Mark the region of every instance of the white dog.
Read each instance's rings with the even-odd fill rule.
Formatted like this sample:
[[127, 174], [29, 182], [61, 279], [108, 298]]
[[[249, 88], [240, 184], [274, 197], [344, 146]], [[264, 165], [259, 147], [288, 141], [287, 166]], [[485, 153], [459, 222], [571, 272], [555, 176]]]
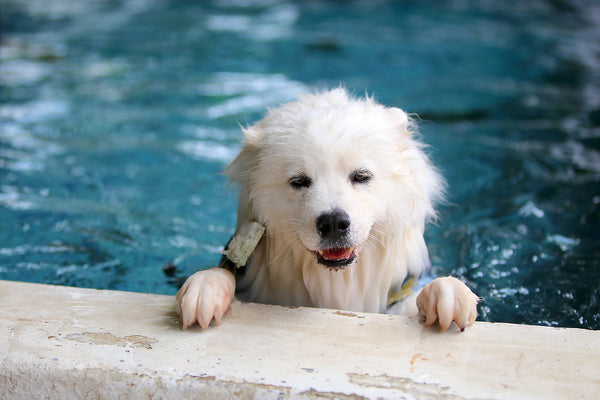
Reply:
[[[319, 307], [368, 312], [386, 312], [389, 293], [399, 290], [406, 278], [416, 277], [430, 268], [429, 254], [423, 236], [426, 221], [435, 216], [434, 203], [442, 198], [444, 182], [424, 153], [410, 118], [401, 109], [384, 107], [371, 99], [351, 99], [343, 88], [322, 93], [302, 96], [298, 100], [271, 111], [257, 124], [244, 130], [245, 146], [227, 170], [230, 180], [240, 186], [237, 231], [249, 221], [256, 221], [267, 230], [243, 268], [215, 268], [198, 272], [190, 277], [177, 294], [178, 308], [184, 329], [197, 322], [205, 329], [213, 319], [218, 324], [229, 309], [235, 292], [241, 300], [283, 305]], [[435, 279], [424, 287], [416, 300], [422, 323], [429, 327], [437, 320], [443, 331], [455, 321], [462, 330], [476, 319], [477, 296], [458, 279], [447, 277]]]

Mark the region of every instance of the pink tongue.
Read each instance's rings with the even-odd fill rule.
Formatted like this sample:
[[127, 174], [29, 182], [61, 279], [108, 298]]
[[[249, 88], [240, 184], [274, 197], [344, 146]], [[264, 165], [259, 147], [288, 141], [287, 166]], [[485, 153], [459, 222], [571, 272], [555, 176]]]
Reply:
[[323, 258], [330, 261], [338, 261], [347, 259], [351, 257], [353, 252], [353, 248], [343, 248], [339, 249], [335, 248], [323, 250], [322, 255]]

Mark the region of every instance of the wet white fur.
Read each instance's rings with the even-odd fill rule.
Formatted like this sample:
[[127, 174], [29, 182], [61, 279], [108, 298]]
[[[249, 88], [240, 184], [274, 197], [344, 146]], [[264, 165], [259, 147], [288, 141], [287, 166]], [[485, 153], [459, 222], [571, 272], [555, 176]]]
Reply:
[[[264, 119], [244, 130], [245, 146], [226, 172], [231, 181], [239, 186], [238, 227], [248, 221], [258, 221], [266, 227], [266, 232], [246, 267], [246, 273], [237, 283], [237, 297], [246, 301], [285, 305], [311, 306], [370, 312], [386, 312], [388, 291], [400, 286], [408, 275], [417, 276], [431, 267], [428, 250], [423, 237], [426, 221], [435, 217], [434, 204], [443, 197], [444, 182], [424, 152], [411, 119], [401, 109], [384, 107], [370, 98], [353, 100], [342, 88], [322, 93], [304, 95], [296, 101], [270, 111]], [[183, 326], [187, 327], [197, 320], [206, 328], [213, 316], [218, 323], [231, 302], [234, 286], [228, 272], [209, 270], [191, 276], [178, 294]], [[445, 330], [454, 319], [462, 329], [475, 319], [477, 297], [461, 282], [452, 278], [437, 278], [425, 289], [417, 302], [427, 324], [431, 325], [439, 316], [440, 326]], [[320, 243], [315, 221], [319, 215], [335, 208], [342, 209], [350, 216], [350, 241], [360, 248], [356, 262], [341, 270], [328, 269], [317, 263], [316, 254]], [[289, 178], [301, 173], [311, 178], [310, 188], [297, 189], [290, 186]], [[353, 184], [348, 177], [356, 170], [367, 170], [373, 175], [367, 184]], [[221, 282], [220, 297], [205, 287], [208, 283], [205, 273]], [[231, 291], [231, 297], [221, 295]]]

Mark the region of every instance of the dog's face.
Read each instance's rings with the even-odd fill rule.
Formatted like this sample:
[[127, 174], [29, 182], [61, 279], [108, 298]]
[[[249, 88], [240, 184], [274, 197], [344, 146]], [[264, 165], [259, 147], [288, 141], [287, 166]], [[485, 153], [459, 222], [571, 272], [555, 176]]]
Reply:
[[[317, 262], [327, 267], [340, 268], [348, 265], [356, 259], [363, 244], [367, 241], [376, 221], [382, 217], [383, 200], [380, 196], [386, 177], [378, 163], [368, 155], [360, 156], [359, 152], [354, 151], [354, 146], [363, 146], [367, 143], [345, 142], [333, 139], [321, 151], [303, 152], [299, 149], [295, 154], [276, 166], [281, 174], [277, 197], [286, 199], [276, 209], [274, 204], [268, 206], [273, 212], [266, 211], [278, 221], [289, 221], [286, 229], [295, 229], [299, 240], [305, 248], [313, 253]], [[309, 139], [314, 150], [316, 135]]]
[[230, 168], [229, 175], [246, 187], [250, 208], [249, 213], [267, 227], [267, 234], [284, 236], [290, 245], [312, 254], [316, 262], [326, 267], [338, 269], [352, 264], [359, 256], [360, 250], [371, 241], [381, 241], [386, 234], [380, 226], [390, 226], [390, 219], [397, 221], [407, 218], [414, 209], [415, 195], [410, 162], [412, 149], [410, 143], [407, 116], [402, 110], [386, 108], [368, 100], [349, 100], [343, 91], [328, 93], [329, 98], [309, 97], [273, 111], [261, 122], [245, 131], [247, 145]]

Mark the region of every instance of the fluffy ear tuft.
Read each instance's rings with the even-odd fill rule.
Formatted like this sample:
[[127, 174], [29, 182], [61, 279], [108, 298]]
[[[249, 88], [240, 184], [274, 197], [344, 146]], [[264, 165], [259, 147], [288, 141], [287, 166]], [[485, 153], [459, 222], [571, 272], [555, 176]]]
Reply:
[[388, 112], [390, 120], [393, 122], [394, 126], [398, 128], [405, 134], [409, 135], [415, 132], [415, 128], [412, 119], [408, 116], [406, 112], [399, 108], [387, 108], [386, 111]]
[[427, 145], [420, 141], [417, 124], [412, 117], [399, 108], [387, 108], [388, 116], [392, 122], [398, 143], [396, 161], [394, 171], [403, 181], [402, 187], [406, 189], [404, 195], [408, 195], [413, 222], [420, 226], [428, 219], [438, 217], [434, 207], [445, 200], [446, 182], [432, 163], [425, 151]]
[[259, 145], [262, 140], [263, 140], [264, 136], [263, 130], [259, 126], [255, 125], [250, 127], [245, 128], [241, 127], [243, 134], [244, 138], [247, 145], [255, 146], [255, 147]]
[[247, 143], [236, 158], [230, 164], [225, 171], [225, 173], [229, 178], [230, 183], [234, 183], [239, 184], [242, 190], [246, 188], [251, 171], [255, 168], [259, 151], [257, 146]]
[[241, 127], [244, 139], [244, 146], [238, 155], [225, 170], [225, 174], [229, 177], [230, 183], [235, 183], [240, 185], [243, 190], [246, 187], [250, 172], [255, 168], [258, 156], [260, 145], [264, 137], [263, 130], [258, 124], [247, 128]]
[[252, 176], [258, 164], [260, 155], [260, 144], [263, 136], [260, 130], [251, 127], [247, 129], [242, 129], [246, 142], [239, 154], [231, 163], [225, 171], [225, 175], [229, 177], [229, 183], [239, 186], [239, 193], [237, 219], [237, 230], [245, 223], [255, 220], [254, 203], [251, 197], [253, 182]]

